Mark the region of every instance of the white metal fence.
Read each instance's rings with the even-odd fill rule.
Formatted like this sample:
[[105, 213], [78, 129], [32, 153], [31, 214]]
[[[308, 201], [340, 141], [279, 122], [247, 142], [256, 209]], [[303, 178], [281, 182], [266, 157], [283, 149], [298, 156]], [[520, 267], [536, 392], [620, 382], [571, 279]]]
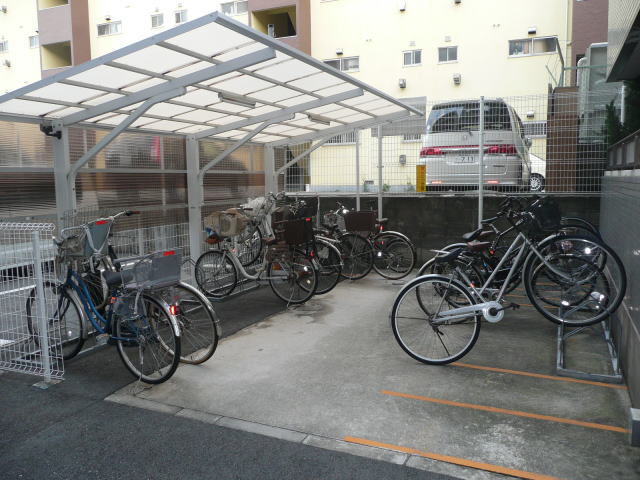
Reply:
[[54, 224], [12, 223], [0, 223], [0, 313], [0, 369], [43, 376], [46, 381], [63, 377], [64, 371], [61, 340], [63, 327], [60, 322], [54, 321], [57, 304], [57, 299], [54, 289], [50, 288], [55, 282], [54, 250], [52, 240]]
[[[340, 194], [357, 195], [377, 194], [390, 195], [464, 194], [477, 196], [480, 191], [519, 194], [531, 192], [544, 192], [549, 194], [596, 195], [600, 194], [600, 181], [606, 164], [608, 115], [620, 115], [621, 93], [618, 87], [592, 92], [580, 92], [576, 87], [566, 87], [549, 94], [502, 98], [479, 98], [430, 101], [424, 105], [425, 116], [402, 120], [369, 129], [349, 131], [329, 139], [299, 162], [284, 169], [278, 179], [279, 186], [293, 193], [312, 192], [324, 195]], [[319, 142], [279, 148], [276, 154], [276, 169]]]

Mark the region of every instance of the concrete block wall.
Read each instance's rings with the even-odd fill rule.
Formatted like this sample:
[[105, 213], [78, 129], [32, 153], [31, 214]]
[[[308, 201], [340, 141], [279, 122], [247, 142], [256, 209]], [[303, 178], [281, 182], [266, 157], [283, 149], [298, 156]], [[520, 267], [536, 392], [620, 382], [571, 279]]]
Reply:
[[602, 183], [602, 191], [600, 227], [604, 240], [615, 250], [624, 264], [627, 275], [627, 288], [623, 306], [618, 310], [613, 323], [613, 333], [620, 356], [623, 369], [630, 393], [633, 408], [640, 408], [640, 249], [639, 245], [640, 233], [640, 176], [604, 176]]
[[[407, 235], [416, 246], [419, 262], [425, 262], [434, 255], [431, 249], [437, 249], [449, 244], [461, 241], [461, 235], [477, 228], [478, 200], [471, 197], [418, 196], [414, 197], [383, 197], [383, 216], [389, 218], [388, 230], [397, 230]], [[599, 219], [600, 197], [573, 196], [571, 197], [557, 197], [563, 215], [582, 217], [598, 225]], [[355, 207], [355, 198], [321, 198], [321, 211], [327, 211], [335, 207], [337, 200], [350, 208]], [[500, 209], [499, 205], [503, 199], [487, 197], [484, 203], [484, 218], [492, 216]], [[361, 197], [361, 209], [377, 209], [377, 197]]]

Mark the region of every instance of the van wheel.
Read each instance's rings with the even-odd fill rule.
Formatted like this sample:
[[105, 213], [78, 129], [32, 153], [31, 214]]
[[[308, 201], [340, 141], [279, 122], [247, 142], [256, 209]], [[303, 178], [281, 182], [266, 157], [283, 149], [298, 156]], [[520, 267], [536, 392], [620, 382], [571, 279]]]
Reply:
[[540, 192], [544, 189], [545, 185], [545, 180], [543, 176], [535, 173], [530, 175], [529, 185], [530, 187], [530, 191], [535, 192]]

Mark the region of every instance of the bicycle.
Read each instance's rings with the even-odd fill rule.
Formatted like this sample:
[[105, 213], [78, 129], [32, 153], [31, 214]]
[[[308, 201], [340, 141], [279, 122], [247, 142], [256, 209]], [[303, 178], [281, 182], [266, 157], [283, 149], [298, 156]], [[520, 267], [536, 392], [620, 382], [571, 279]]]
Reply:
[[[394, 231], [384, 230], [388, 218], [376, 218], [375, 211], [350, 211], [338, 202], [338, 209], [325, 215], [323, 226], [328, 229], [329, 234], [336, 238], [336, 232], [347, 232], [338, 237], [341, 241], [345, 240], [354, 252], [355, 257], [350, 256], [352, 268], [349, 278], [354, 279], [363, 278], [373, 269], [381, 276], [388, 279], [397, 280], [405, 277], [413, 270], [417, 257], [414, 245], [404, 234]], [[367, 246], [371, 248], [371, 258], [364, 253]]]
[[[235, 229], [224, 230], [224, 225], [214, 223], [212, 227], [218, 234], [219, 250], [211, 250], [202, 254], [196, 262], [196, 281], [202, 292], [213, 298], [222, 298], [231, 294], [237, 285], [239, 276], [250, 281], [268, 282], [275, 295], [288, 304], [302, 304], [314, 295], [318, 284], [318, 273], [312, 260], [302, 251], [294, 247], [310, 241], [310, 222], [302, 220], [280, 222], [276, 238], [262, 241], [265, 247], [262, 262], [258, 265], [253, 266], [254, 274], [249, 273], [242, 264], [233, 243], [233, 237], [241, 232]], [[216, 218], [224, 218], [223, 214]]]
[[[506, 309], [520, 307], [514, 303], [502, 305], [511, 278], [521, 269], [526, 292], [533, 306], [546, 318], [555, 323], [578, 327], [597, 323], [615, 312], [621, 303], [626, 289], [626, 273], [620, 259], [610, 247], [591, 238], [558, 234], [547, 237], [540, 241], [534, 240], [552, 224], [559, 225], [560, 219], [549, 221], [544, 201], [537, 201], [522, 213], [509, 208], [504, 214], [518, 234], [490, 276], [481, 285], [476, 285], [466, 272], [468, 257], [463, 256], [464, 248], [457, 249], [436, 258], [435, 263], [449, 265], [449, 275], [430, 274], [416, 278], [405, 285], [395, 299], [390, 316], [394, 337], [403, 350], [414, 359], [427, 364], [445, 364], [458, 360], [471, 350], [479, 335], [481, 319], [494, 323], [502, 320]], [[514, 251], [518, 252], [500, 289], [491, 287], [497, 274]]]
[[[74, 266], [101, 256], [106, 250], [106, 241], [96, 248], [94, 240], [102, 235], [106, 238], [115, 219], [133, 212], [121, 212], [120, 214], [61, 231], [62, 241], [54, 240], [61, 254], [62, 265], [66, 266], [65, 280], [61, 283], [46, 282], [43, 288], [50, 289], [59, 298], [54, 312], [43, 312], [48, 318], [48, 328], [60, 328], [62, 335], [62, 353], [65, 360], [75, 357], [81, 350], [87, 335], [86, 325], [88, 320], [97, 333], [96, 340], [98, 344], [114, 344], [126, 368], [139, 380], [152, 384], [162, 383], [170, 378], [177, 368], [180, 358], [180, 330], [176, 316], [172, 312], [172, 307], [154, 294], [156, 289], [175, 285], [180, 277], [181, 251], [156, 252], [148, 255], [117, 260], [121, 267], [119, 272], [104, 271], [102, 275], [109, 292], [108, 301], [103, 314], [99, 311], [92, 298], [87, 285]], [[38, 339], [36, 288], [28, 296], [26, 307], [28, 328], [33, 337]], [[80, 230], [79, 234], [67, 234], [73, 230]]]

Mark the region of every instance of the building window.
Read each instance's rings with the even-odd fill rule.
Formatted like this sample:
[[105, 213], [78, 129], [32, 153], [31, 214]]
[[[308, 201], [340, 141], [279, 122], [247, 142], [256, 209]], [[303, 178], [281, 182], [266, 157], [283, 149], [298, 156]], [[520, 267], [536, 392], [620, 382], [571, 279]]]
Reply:
[[509, 41], [509, 56], [526, 56], [544, 54], [555, 53], [557, 49], [557, 37], [539, 37], [537, 38], [521, 39]]
[[246, 13], [248, 10], [248, 1], [234, 1], [223, 3], [221, 3], [221, 9], [224, 14], [231, 15], [236, 15]]
[[164, 16], [161, 12], [160, 14], [155, 14], [151, 15], [151, 24], [152, 28], [158, 28], [163, 26], [164, 22]]
[[29, 36], [29, 47], [33, 49], [34, 48], [38, 48], [39, 46], [39, 36], [37, 35], [33, 36]]
[[182, 23], [187, 21], [187, 10], [180, 10], [175, 12], [175, 23], [177, 24]]
[[452, 46], [450, 47], [444, 47], [438, 48], [438, 63], [453, 62], [458, 60], [457, 52], [458, 46]]
[[529, 121], [527, 122], [523, 122], [524, 135], [530, 137], [546, 137], [547, 133], [547, 121]]
[[329, 139], [325, 144], [339, 145], [342, 144], [355, 144], [357, 140], [357, 133], [354, 131], [336, 136]]
[[343, 57], [335, 59], [325, 60], [324, 59], [324, 63], [342, 71], [348, 72], [359, 71], [359, 57]]
[[98, 24], [98, 36], [103, 36], [112, 35], [116, 34], [121, 33], [122, 29], [121, 21], [115, 21], [107, 23]]
[[403, 52], [403, 66], [417, 65], [421, 65], [421, 50], [412, 50]]
[[403, 138], [402, 141], [405, 142], [414, 142], [421, 141], [422, 139], [422, 135], [420, 134], [403, 134]]
[[8, 51], [8, 40], [0, 40], [0, 53], [4, 53]]

